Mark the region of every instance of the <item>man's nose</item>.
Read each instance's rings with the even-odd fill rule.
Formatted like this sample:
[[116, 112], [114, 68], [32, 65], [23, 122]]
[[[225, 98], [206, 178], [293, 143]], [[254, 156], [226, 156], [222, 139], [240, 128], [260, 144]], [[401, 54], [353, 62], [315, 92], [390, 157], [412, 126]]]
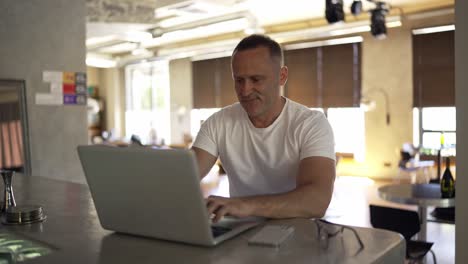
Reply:
[[247, 80], [238, 86], [238, 91], [239, 95], [243, 96], [247, 96], [250, 95], [253, 89], [253, 85], [252, 82]]

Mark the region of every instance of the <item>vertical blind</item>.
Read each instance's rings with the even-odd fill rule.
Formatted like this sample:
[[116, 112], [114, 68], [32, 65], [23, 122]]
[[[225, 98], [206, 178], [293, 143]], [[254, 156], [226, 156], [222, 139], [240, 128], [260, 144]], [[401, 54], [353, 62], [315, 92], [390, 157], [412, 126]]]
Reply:
[[232, 78], [230, 57], [224, 57], [215, 59], [196, 61], [192, 62], [193, 82], [193, 102], [194, 108], [220, 108], [237, 102], [237, 97], [234, 88], [234, 84]]
[[359, 106], [361, 91], [361, 47], [360, 43], [347, 44], [327, 46], [285, 51], [285, 62], [289, 69], [289, 76], [285, 92], [285, 95], [289, 98], [310, 107], [330, 108], [331, 107], [354, 107]]
[[360, 43], [351, 43], [353, 44], [325, 46], [318, 49], [322, 51], [321, 62], [321, 67], [319, 70], [319, 76], [322, 76], [322, 81], [320, 89], [322, 90], [322, 107], [326, 108], [345, 107], [359, 107], [361, 92], [361, 47]]
[[[309, 107], [320, 107], [324, 108], [335, 107], [358, 107], [361, 94], [361, 44], [357, 43], [345, 44], [285, 51], [285, 63], [289, 70], [288, 80], [285, 89], [285, 96]], [[198, 61], [192, 62], [193, 80], [193, 102], [194, 108], [219, 108], [237, 102], [237, 97], [235, 93], [230, 64], [230, 57]]]
[[216, 69], [215, 60], [205, 60], [203, 61], [197, 61], [192, 63], [193, 89], [193, 108], [212, 108], [216, 106], [216, 80], [215, 82]]
[[430, 107], [455, 106], [454, 51], [454, 31], [447, 31], [434, 33], [417, 35], [413, 35], [413, 107]]
[[316, 48], [308, 48], [306, 49], [292, 50], [284, 52], [285, 60], [285, 64], [288, 68], [288, 78], [285, 89], [285, 96], [297, 102], [310, 107], [315, 107], [321, 105], [321, 91], [318, 87], [317, 52]]
[[232, 104], [238, 101], [234, 86], [234, 82], [232, 78], [231, 65], [231, 59], [232, 58], [228, 57], [218, 59], [219, 63], [219, 72], [221, 83], [220, 81], [220, 86], [219, 90], [221, 101], [221, 107], [227, 106]]

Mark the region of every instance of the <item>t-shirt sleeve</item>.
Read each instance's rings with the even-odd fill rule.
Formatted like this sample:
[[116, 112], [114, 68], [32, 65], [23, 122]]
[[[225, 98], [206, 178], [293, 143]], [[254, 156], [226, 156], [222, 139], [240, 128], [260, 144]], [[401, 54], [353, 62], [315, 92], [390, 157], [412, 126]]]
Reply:
[[300, 149], [300, 158], [301, 160], [307, 157], [318, 156], [326, 157], [331, 159], [336, 160], [335, 149], [335, 145], [333, 132], [331, 126], [323, 113], [319, 112], [312, 117], [306, 119], [304, 122], [300, 132], [300, 140], [301, 144]]
[[193, 146], [204, 150], [216, 157], [218, 156], [218, 150], [216, 136], [217, 129], [216, 128], [216, 118], [217, 120], [216, 114], [211, 116], [202, 124], [200, 129], [193, 144]]

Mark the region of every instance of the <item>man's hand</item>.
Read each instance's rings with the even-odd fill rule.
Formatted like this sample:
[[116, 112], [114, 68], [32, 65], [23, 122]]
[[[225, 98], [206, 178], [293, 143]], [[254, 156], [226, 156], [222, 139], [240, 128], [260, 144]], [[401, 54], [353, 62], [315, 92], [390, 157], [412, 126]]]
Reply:
[[246, 198], [228, 198], [217, 196], [209, 196], [206, 200], [207, 207], [209, 216], [213, 214], [216, 216], [211, 220], [215, 223], [219, 221], [223, 216], [227, 215], [237, 217], [246, 217], [251, 215], [251, 211], [248, 204]]
[[304, 218], [318, 218], [323, 217], [329, 205], [333, 191], [333, 185], [335, 177], [335, 160], [324, 157], [309, 157], [304, 159], [300, 162], [299, 171], [296, 178], [297, 185], [295, 189], [284, 193], [273, 194], [233, 198], [227, 198], [215, 196], [211, 196], [206, 199], [209, 214], [215, 214], [213, 222], [217, 222], [225, 215], [240, 217], [254, 216], [279, 219], [299, 217]]
[[305, 158], [299, 163], [299, 170], [296, 179], [296, 188], [288, 192], [273, 194], [266, 194], [254, 196], [230, 198], [215, 196], [209, 196], [206, 200], [206, 205], [210, 216], [214, 214], [213, 222], [218, 222], [223, 216], [227, 215], [237, 217], [243, 217], [252, 216], [278, 219], [299, 217], [304, 218], [318, 218], [323, 217], [329, 205], [333, 191], [333, 187], [336, 173], [334, 160], [329, 158], [316, 156]]

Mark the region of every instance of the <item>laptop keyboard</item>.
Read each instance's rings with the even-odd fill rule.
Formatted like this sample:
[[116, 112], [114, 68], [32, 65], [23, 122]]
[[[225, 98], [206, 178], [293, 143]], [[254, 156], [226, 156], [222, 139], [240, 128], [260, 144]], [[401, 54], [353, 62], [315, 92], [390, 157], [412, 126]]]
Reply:
[[213, 237], [217, 237], [226, 233], [232, 229], [230, 228], [219, 226], [211, 226], [212, 232]]

